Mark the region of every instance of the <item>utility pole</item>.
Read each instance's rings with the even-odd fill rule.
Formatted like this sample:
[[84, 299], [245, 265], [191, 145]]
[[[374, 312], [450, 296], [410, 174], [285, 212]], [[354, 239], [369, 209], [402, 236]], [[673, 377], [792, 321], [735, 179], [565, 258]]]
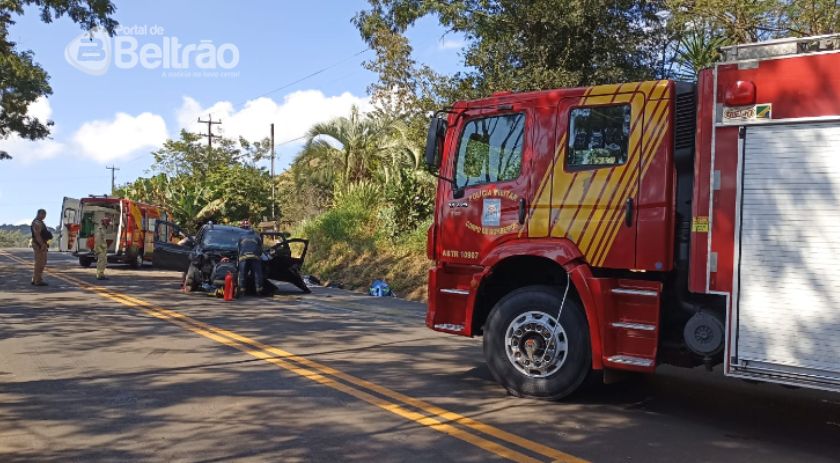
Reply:
[[111, 195], [113, 196], [115, 192], [115, 171], [121, 170], [113, 165], [111, 166], [107, 166], [106, 169], [111, 170]]
[[212, 140], [213, 136], [212, 131], [212, 125], [219, 125], [223, 122], [221, 120], [215, 121], [212, 120], [212, 115], [208, 115], [208, 120], [202, 120], [201, 118], [197, 118], [199, 123], [206, 123], [208, 127], [208, 147], [212, 149]]
[[276, 202], [275, 193], [275, 150], [274, 127], [274, 123], [271, 123], [270, 135], [271, 139], [271, 199], [272, 197], [271, 209], [272, 219], [275, 223], [275, 229], [276, 227], [276, 221], [275, 206]]

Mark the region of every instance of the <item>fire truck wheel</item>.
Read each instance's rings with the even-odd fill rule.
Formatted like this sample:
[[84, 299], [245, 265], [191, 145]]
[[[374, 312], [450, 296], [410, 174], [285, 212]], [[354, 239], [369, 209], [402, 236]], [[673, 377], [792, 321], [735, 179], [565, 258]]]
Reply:
[[84, 268], [88, 268], [92, 265], [93, 261], [92, 259], [85, 257], [80, 257], [79, 260], [79, 265]]
[[485, 328], [483, 344], [486, 361], [494, 378], [514, 396], [541, 399], [556, 400], [567, 396], [577, 390], [588, 376], [591, 369], [591, 354], [587, 322], [581, 306], [574, 298], [567, 297], [558, 324], [556, 318], [564, 295], [552, 286], [529, 286], [515, 290], [500, 300], [489, 315]]

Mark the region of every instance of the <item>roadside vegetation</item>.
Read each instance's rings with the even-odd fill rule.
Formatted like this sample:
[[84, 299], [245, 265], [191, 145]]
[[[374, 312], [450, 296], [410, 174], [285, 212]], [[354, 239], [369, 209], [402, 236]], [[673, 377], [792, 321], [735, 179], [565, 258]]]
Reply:
[[[385, 278], [398, 296], [419, 300], [425, 298], [425, 281], [429, 263], [425, 255], [426, 232], [431, 222], [436, 181], [423, 167], [421, 146], [402, 119], [382, 113], [361, 114], [354, 108], [349, 116], [313, 126], [307, 134], [305, 147], [281, 180], [280, 189], [283, 202], [284, 219], [294, 224], [295, 234], [311, 239], [311, 253], [307, 259], [307, 271], [331, 282], [353, 289], [366, 288], [375, 278]], [[307, 195], [294, 194], [299, 191], [306, 191]], [[319, 198], [309, 203], [308, 198]]]
[[19, 231], [5, 228], [7, 226], [0, 226], [0, 248], [14, 248], [27, 247], [29, 244], [30, 235]]
[[[347, 115], [313, 126], [305, 136], [305, 144], [289, 168], [275, 179], [278, 217], [284, 229], [312, 241], [305, 272], [352, 289], [366, 288], [374, 278], [386, 278], [399, 296], [424, 299], [428, 262], [425, 256], [426, 231], [431, 223], [436, 180], [423, 166], [422, 155], [429, 115], [459, 100], [483, 97], [498, 91], [524, 91], [665, 78], [695, 81], [698, 71], [720, 60], [720, 46], [782, 37], [816, 35], [840, 31], [840, 6], [834, 0], [745, 2], [737, 0], [501, 1], [369, 0], [369, 6], [352, 20], [376, 56], [364, 65], [379, 77], [368, 90], [375, 110], [365, 113], [355, 108]], [[246, 218], [256, 223], [271, 216], [271, 177], [256, 164], [268, 155], [267, 142], [221, 139], [210, 149], [199, 135], [184, 132], [155, 153], [151, 175], [124, 186], [118, 194], [166, 206], [173, 211], [176, 221], [192, 231], [204, 221], [235, 222]], [[466, 72], [446, 76], [415, 60], [406, 32], [423, 17], [432, 17], [459, 38]]]
[[[31, 233], [29, 225], [18, 225], [2, 224], [0, 227], [0, 248], [26, 248], [30, 247], [30, 243]], [[56, 230], [49, 226], [48, 229], [54, 236], [58, 236]], [[51, 243], [53, 247], [57, 249], [57, 240], [54, 239]]]

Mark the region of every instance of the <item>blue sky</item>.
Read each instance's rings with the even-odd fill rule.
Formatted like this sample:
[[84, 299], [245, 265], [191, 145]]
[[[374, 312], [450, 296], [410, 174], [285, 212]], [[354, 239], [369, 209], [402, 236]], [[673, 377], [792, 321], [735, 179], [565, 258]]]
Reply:
[[[150, 154], [166, 137], [175, 137], [182, 127], [195, 131], [203, 129], [195, 122], [198, 115], [222, 118], [221, 134], [256, 139], [268, 135], [270, 122], [275, 122], [277, 143], [300, 136], [310, 124], [346, 113], [351, 104], [367, 105], [366, 88], [376, 77], [360, 65], [373, 55], [371, 51], [354, 56], [366, 48], [350, 18], [367, 4], [362, 0], [337, 0], [306, 2], [264, 0], [244, 2], [214, 0], [178, 2], [155, 0], [139, 2], [116, 1], [116, 18], [124, 28], [119, 54], [114, 43], [107, 59], [96, 46], [91, 56], [88, 49], [68, 48], [68, 44], [90, 44], [79, 40], [80, 28], [66, 19], [43, 25], [33, 10], [18, 19], [11, 31], [11, 40], [35, 52], [36, 60], [50, 73], [53, 95], [29, 108], [32, 113], [51, 118], [56, 123], [50, 141], [28, 142], [13, 138], [0, 141], [0, 148], [13, 154], [14, 160], [0, 162], [0, 223], [28, 223], [38, 208], [48, 209], [48, 224], [57, 224], [62, 197], [110, 193], [110, 172], [105, 167], [114, 163], [119, 169], [116, 183], [124, 183], [145, 174], [151, 163]], [[416, 59], [446, 73], [461, 70], [460, 37], [448, 34], [431, 18], [425, 18], [409, 31]], [[207, 55], [190, 54], [187, 69], [164, 69], [164, 58], [153, 51], [170, 47], [174, 39], [183, 47], [204, 44], [223, 54], [215, 64]], [[92, 75], [75, 67], [65, 56], [75, 59], [83, 55], [109, 67], [102, 75]], [[280, 170], [289, 164], [300, 147], [298, 142], [277, 147]], [[334, 63], [331, 69], [277, 92], [266, 93]], [[145, 67], [139, 60], [139, 49], [149, 48]], [[77, 61], [83, 68], [90, 61]]]

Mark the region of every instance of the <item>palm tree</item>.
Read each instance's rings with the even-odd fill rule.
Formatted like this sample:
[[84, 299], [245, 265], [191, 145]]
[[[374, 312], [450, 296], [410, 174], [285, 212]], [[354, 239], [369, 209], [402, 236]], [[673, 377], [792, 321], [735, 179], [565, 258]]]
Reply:
[[349, 117], [339, 117], [326, 122], [316, 124], [307, 132], [305, 145], [295, 163], [297, 176], [305, 176], [310, 180], [324, 184], [333, 184], [340, 189], [357, 182], [381, 178], [382, 182], [386, 185], [398, 180], [400, 168], [409, 166], [420, 168], [415, 158], [418, 150], [411, 147], [407, 137], [407, 130], [402, 122], [382, 114], [363, 115], [355, 105], [351, 110]]
[[724, 36], [714, 36], [704, 30], [693, 30], [686, 36], [680, 40], [676, 60], [684, 72], [679, 77], [689, 80], [696, 80], [700, 70], [710, 67], [721, 58], [720, 48], [731, 42]]

